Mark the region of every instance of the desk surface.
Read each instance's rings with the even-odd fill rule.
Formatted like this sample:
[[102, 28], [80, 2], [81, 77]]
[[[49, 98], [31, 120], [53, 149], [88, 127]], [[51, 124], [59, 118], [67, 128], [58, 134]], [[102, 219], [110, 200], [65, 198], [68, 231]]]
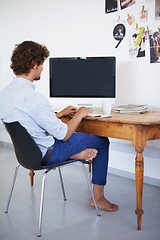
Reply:
[[[140, 147], [144, 148], [145, 144], [146, 146], [146, 141], [157, 139], [160, 139], [160, 111], [156, 112], [146, 112], [142, 114], [121, 114], [112, 112], [112, 117], [110, 118], [92, 117], [85, 117], [81, 122], [79, 126], [76, 131], [83, 132], [91, 133], [92, 134], [102, 136], [107, 136], [107, 137], [120, 139], [133, 141], [133, 145], [136, 147]], [[64, 117], [62, 121], [66, 122], [72, 117]]]
[[84, 119], [92, 120], [96, 120], [109, 122], [126, 123], [138, 125], [151, 125], [160, 124], [160, 111], [149, 111], [151, 112], [146, 112], [142, 114], [122, 114], [113, 112], [111, 113], [112, 117], [110, 118], [91, 117], [87, 117]]

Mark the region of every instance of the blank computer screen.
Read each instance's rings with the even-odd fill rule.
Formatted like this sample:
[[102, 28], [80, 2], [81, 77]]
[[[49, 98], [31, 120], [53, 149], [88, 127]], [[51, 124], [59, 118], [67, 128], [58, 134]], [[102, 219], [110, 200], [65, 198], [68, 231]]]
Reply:
[[88, 97], [115, 98], [115, 57], [89, 57], [84, 59], [80, 58], [50, 58], [49, 71], [50, 69], [50, 97]]

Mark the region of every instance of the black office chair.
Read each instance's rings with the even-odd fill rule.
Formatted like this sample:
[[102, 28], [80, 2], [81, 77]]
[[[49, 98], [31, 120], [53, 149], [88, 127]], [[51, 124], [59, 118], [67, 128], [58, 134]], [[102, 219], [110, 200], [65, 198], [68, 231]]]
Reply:
[[40, 202], [39, 223], [38, 228], [38, 232], [37, 236], [40, 237], [41, 235], [42, 219], [43, 209], [44, 195], [45, 185], [45, 181], [47, 173], [56, 168], [58, 168], [62, 189], [64, 200], [66, 200], [66, 196], [64, 188], [62, 176], [60, 168], [60, 166], [64, 165], [68, 165], [77, 162], [81, 163], [82, 167], [83, 167], [84, 171], [93, 200], [96, 208], [97, 214], [97, 216], [100, 216], [99, 210], [98, 210], [93, 193], [91, 184], [85, 167], [84, 164], [91, 164], [87, 161], [83, 160], [76, 159], [78, 160], [68, 160], [64, 162], [61, 163], [48, 166], [43, 166], [41, 163], [42, 159], [42, 155], [40, 150], [38, 146], [36, 144], [31, 136], [23, 126], [21, 126], [19, 122], [14, 122], [12, 123], [5, 123], [6, 128], [12, 140], [12, 141], [17, 159], [19, 163], [16, 168], [15, 171], [13, 179], [9, 196], [6, 208], [5, 213], [8, 213], [9, 206], [14, 186], [18, 171], [20, 165], [30, 170], [45, 170], [42, 181], [41, 198]]

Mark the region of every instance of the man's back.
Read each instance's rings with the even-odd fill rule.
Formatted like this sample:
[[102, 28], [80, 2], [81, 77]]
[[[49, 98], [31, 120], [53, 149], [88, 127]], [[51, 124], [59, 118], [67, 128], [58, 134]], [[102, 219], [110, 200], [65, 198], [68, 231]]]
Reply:
[[[35, 87], [33, 83], [26, 79], [22, 78], [15, 78], [0, 94], [0, 119], [4, 122], [13, 122], [18, 121], [21, 125], [25, 127], [42, 151], [43, 155], [46, 153], [46, 149], [50, 146], [54, 144], [54, 140], [53, 138], [54, 134], [57, 138], [63, 137], [58, 128], [59, 123], [61, 123], [59, 119], [57, 119], [48, 102], [45, 97], [34, 89]], [[63, 128], [66, 129], [66, 125], [63, 125]]]

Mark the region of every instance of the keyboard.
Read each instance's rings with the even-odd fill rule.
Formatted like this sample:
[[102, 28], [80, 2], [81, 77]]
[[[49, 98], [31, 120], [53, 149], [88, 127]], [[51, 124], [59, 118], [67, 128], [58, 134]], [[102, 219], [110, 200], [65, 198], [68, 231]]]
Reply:
[[113, 117], [109, 114], [102, 114], [94, 113], [90, 113], [86, 116], [89, 117], [97, 117], [106, 118]]

